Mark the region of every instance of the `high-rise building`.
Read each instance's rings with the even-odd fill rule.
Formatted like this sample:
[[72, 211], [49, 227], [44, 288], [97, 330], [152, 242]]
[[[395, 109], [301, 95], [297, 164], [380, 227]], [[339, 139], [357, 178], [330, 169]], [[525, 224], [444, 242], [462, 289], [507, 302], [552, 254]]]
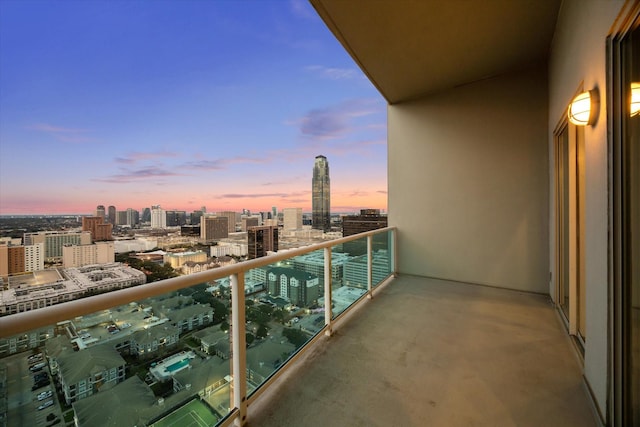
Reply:
[[150, 223], [151, 219], [151, 209], [147, 207], [143, 209], [143, 211], [141, 221], [145, 223]]
[[202, 240], [208, 241], [217, 240], [228, 237], [228, 217], [206, 216], [202, 216], [200, 224], [200, 236]]
[[273, 296], [280, 296], [289, 299], [291, 303], [300, 306], [308, 306], [314, 303], [320, 295], [319, 288], [319, 280], [318, 276], [302, 271], [283, 267], [274, 267], [266, 270], [266, 283], [269, 294]]
[[115, 225], [117, 225], [122, 226], [127, 224], [127, 212], [125, 211], [117, 211], [116, 214], [116, 220]]
[[116, 225], [116, 213], [117, 211], [115, 206], [111, 205], [108, 208], [107, 214], [108, 218], [108, 222], [112, 224], [112, 225]]
[[[360, 233], [386, 227], [387, 225], [387, 215], [380, 215], [380, 209], [362, 209], [360, 215], [351, 215], [342, 217], [343, 232], [343, 236], [349, 236]], [[343, 247], [344, 251], [354, 256], [362, 255], [366, 253], [367, 247], [366, 239], [359, 239], [351, 242], [344, 243]], [[385, 235], [378, 235], [373, 238], [372, 250], [384, 250], [388, 248], [388, 243]]]
[[96, 208], [95, 215], [96, 217], [100, 217], [104, 220], [106, 215], [106, 211], [104, 206], [102, 205], [98, 205]]
[[296, 230], [302, 228], [302, 208], [284, 208], [283, 211], [283, 230]]
[[131, 208], [127, 208], [126, 213], [126, 224], [132, 227], [137, 225], [139, 222], [139, 212], [136, 210]]
[[190, 215], [190, 224], [193, 225], [199, 225], [200, 223], [201, 217], [204, 215], [205, 211], [199, 210], [195, 210], [197, 211], [193, 211]]
[[5, 278], [10, 275], [42, 270], [44, 269], [44, 243], [39, 243], [32, 245], [13, 245], [10, 243], [4, 243], [0, 245], [0, 277]]
[[151, 227], [154, 228], [162, 229], [166, 228], [166, 215], [165, 211], [158, 205], [156, 205], [151, 207]]
[[74, 232], [52, 231], [42, 231], [40, 232], [24, 233], [24, 245], [34, 245], [40, 243], [44, 244], [44, 256], [46, 261], [54, 261], [62, 259], [62, 249], [65, 244], [84, 245], [91, 244], [92, 236], [90, 231]]
[[114, 243], [109, 241], [85, 245], [65, 245], [63, 248], [63, 268], [81, 267], [86, 265], [114, 263], [115, 259], [114, 248]]
[[239, 214], [235, 212], [231, 211], [222, 211], [216, 213], [217, 218], [218, 217], [224, 217], [228, 218], [228, 232], [231, 233], [235, 233], [236, 231], [236, 224], [238, 221]]
[[312, 228], [326, 231], [330, 231], [330, 189], [329, 166], [326, 156], [318, 155], [315, 159], [312, 182]]
[[242, 231], [245, 232], [251, 227], [259, 226], [259, 219], [256, 217], [244, 217], [246, 218], [242, 218]]
[[248, 239], [248, 252], [249, 259], [253, 259], [265, 256], [269, 251], [274, 252], [278, 251], [278, 226], [259, 226], [257, 227], [249, 227], [247, 231]]
[[186, 211], [170, 210], [166, 210], [166, 225], [170, 227], [181, 226], [186, 224]]
[[90, 231], [93, 241], [97, 241], [112, 240], [112, 224], [104, 224], [104, 217], [97, 216], [93, 217], [82, 217], [82, 231]]

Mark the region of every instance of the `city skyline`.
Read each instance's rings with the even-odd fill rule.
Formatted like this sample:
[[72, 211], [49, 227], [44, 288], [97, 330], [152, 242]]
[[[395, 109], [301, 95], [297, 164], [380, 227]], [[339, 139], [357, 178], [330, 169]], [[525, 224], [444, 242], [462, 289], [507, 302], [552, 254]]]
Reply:
[[305, 1], [186, 2], [59, 2], [7, 0], [0, 4], [0, 215], [91, 214], [99, 204], [139, 210], [158, 204], [167, 210], [194, 211], [205, 205], [210, 211], [262, 211], [298, 207], [311, 213], [311, 166], [316, 155], [324, 155], [332, 162], [332, 212], [356, 212], [362, 208], [387, 209], [386, 142], [386, 103]]

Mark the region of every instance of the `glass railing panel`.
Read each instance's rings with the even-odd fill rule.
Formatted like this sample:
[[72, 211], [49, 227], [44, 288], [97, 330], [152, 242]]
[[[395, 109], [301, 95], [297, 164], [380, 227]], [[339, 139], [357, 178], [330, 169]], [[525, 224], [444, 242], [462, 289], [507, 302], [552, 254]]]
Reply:
[[367, 292], [367, 238], [363, 237], [358, 239], [338, 245], [333, 248], [332, 255], [333, 286], [332, 291], [332, 314], [333, 318], [337, 317], [358, 300]]
[[[229, 413], [231, 372], [228, 318], [229, 291], [217, 283], [204, 283], [174, 292], [92, 313], [33, 331], [0, 340], [0, 377], [4, 371], [8, 378], [20, 378], [20, 381], [0, 381], [0, 392], [6, 396], [7, 407], [0, 409], [8, 420], [19, 420], [16, 425], [53, 425], [58, 418], [63, 426], [76, 420], [79, 425], [101, 425], [107, 418], [113, 425], [175, 425], [177, 419], [196, 415], [208, 425], [215, 425]], [[113, 401], [121, 402], [113, 409]]]
[[245, 275], [245, 311], [247, 352], [246, 356], [247, 386], [248, 395], [252, 393], [286, 362], [296, 352], [324, 327], [324, 260], [323, 249], [305, 255], [250, 270]]
[[[100, 425], [101, 421], [115, 417], [124, 425], [130, 424], [159, 426], [174, 425], [183, 417], [199, 417], [207, 426], [230, 421], [222, 418], [238, 415], [231, 395], [233, 378], [232, 364], [231, 285], [228, 274], [244, 274], [245, 324], [239, 330], [246, 335], [247, 349], [238, 352], [239, 365], [246, 364], [247, 391], [250, 395], [325, 327], [325, 249], [319, 249], [306, 254], [271, 262], [263, 267], [245, 270], [239, 265], [217, 273], [212, 271], [201, 278], [210, 282], [186, 286], [200, 279], [184, 280], [183, 289], [132, 302], [117, 291], [113, 296], [102, 295], [85, 299], [92, 306], [108, 307], [118, 301], [128, 303], [84, 315], [17, 335], [0, 338], [0, 417], [19, 420], [18, 425], [35, 425], [72, 424], [75, 418], [80, 425]], [[332, 318], [336, 317], [367, 293], [367, 237], [363, 237], [331, 247]], [[391, 273], [392, 260], [388, 256], [392, 232], [386, 231], [373, 237], [373, 285], [378, 284]], [[140, 288], [135, 295], [152, 295], [160, 290], [179, 287], [182, 277], [158, 283], [155, 292]], [[79, 300], [69, 304], [69, 316], [83, 311]], [[40, 325], [35, 311], [26, 316], [27, 324]], [[48, 310], [42, 319], [62, 317], [54, 311]], [[88, 368], [95, 360], [105, 369], [92, 371]], [[14, 319], [5, 330], [22, 330]], [[116, 398], [121, 404], [115, 412], [111, 403]], [[277, 260], [285, 254], [274, 255]]]
[[380, 284], [391, 275], [392, 271], [391, 243], [392, 239], [392, 231], [386, 231], [372, 236], [372, 285], [374, 288]]

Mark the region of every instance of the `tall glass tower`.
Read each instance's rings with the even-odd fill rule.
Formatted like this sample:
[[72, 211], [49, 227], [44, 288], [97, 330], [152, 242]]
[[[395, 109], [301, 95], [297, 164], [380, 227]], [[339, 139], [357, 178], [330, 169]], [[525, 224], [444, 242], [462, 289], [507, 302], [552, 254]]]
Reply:
[[329, 166], [326, 157], [322, 155], [318, 155], [315, 159], [312, 182], [312, 225], [313, 229], [319, 229], [325, 231], [330, 231], [330, 187]]

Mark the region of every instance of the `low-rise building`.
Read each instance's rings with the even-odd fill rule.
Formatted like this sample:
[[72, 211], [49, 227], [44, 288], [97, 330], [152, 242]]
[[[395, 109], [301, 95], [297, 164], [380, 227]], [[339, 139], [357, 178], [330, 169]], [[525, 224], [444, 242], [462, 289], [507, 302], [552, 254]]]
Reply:
[[102, 387], [119, 383], [125, 380], [125, 361], [113, 347], [105, 344], [86, 348], [82, 351], [63, 353], [58, 358], [60, 384], [67, 404], [71, 404], [99, 392]]
[[225, 360], [229, 358], [230, 354], [230, 338], [228, 332], [223, 331], [218, 326], [213, 326], [196, 334], [196, 338], [200, 339], [201, 350], [210, 355], [215, 355]]
[[82, 297], [88, 294], [104, 292], [116, 289], [120, 289], [146, 283], [146, 275], [140, 271], [119, 263], [109, 263], [111, 264], [92, 265], [81, 267], [56, 270], [50, 270], [55, 272], [53, 281], [47, 281], [35, 284], [25, 283], [10, 287], [0, 292], [0, 315], [18, 313], [52, 305]]
[[194, 304], [192, 297], [178, 295], [173, 297], [155, 301], [151, 303], [154, 315], [159, 318], [168, 318], [174, 326], [178, 327], [180, 333], [182, 333], [213, 323], [213, 308], [208, 304]]
[[213, 308], [207, 304], [196, 304], [179, 309], [172, 310], [170, 313], [164, 313], [180, 331], [182, 333], [204, 326], [211, 324], [213, 321]]
[[33, 349], [43, 346], [47, 341], [55, 335], [55, 326], [52, 325], [34, 330], [24, 333], [7, 337], [0, 338], [0, 357], [4, 357], [8, 355]]
[[172, 268], [176, 269], [180, 269], [184, 263], [189, 262], [203, 262], [207, 261], [207, 253], [200, 251], [190, 251], [186, 252], [170, 253], [165, 253], [163, 262], [170, 264]]
[[168, 410], [164, 405], [160, 405], [157, 398], [149, 386], [136, 375], [134, 375], [110, 389], [73, 403], [75, 427], [91, 427], [99, 425], [106, 426], [143, 426], [148, 425], [154, 419]]
[[130, 343], [129, 348], [130, 354], [140, 357], [150, 357], [163, 350], [178, 345], [180, 330], [176, 327], [165, 323], [164, 324], [134, 332], [129, 338]]

